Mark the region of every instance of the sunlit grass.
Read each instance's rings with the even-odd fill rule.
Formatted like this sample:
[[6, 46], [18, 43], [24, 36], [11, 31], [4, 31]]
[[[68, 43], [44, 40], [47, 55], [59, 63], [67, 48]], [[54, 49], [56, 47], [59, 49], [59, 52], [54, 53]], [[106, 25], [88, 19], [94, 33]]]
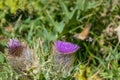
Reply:
[[[22, 7], [21, 8], [20, 2], [24, 1], [23, 0], [18, 3], [17, 7], [14, 5], [7, 5], [9, 4], [2, 5], [6, 2], [7, 4], [10, 0], [3, 1], [5, 0], [1, 0], [0, 3], [0, 80], [17, 80], [21, 74], [16, 73], [12, 68], [7, 62], [6, 58], [8, 51], [7, 47], [7, 43], [10, 38], [17, 38], [22, 42], [23, 42], [28, 45], [31, 49], [33, 49], [35, 53], [39, 59], [39, 65], [40, 63], [39, 69], [40, 69], [37, 75], [32, 75], [35, 80], [73, 80], [77, 78], [79, 80], [119, 80], [120, 76], [120, 48], [116, 33], [117, 32], [110, 32], [108, 28], [108, 27], [111, 23], [113, 29], [117, 27], [119, 23], [119, 17], [117, 17], [120, 13], [120, 5], [119, 7], [120, 1], [118, 0], [93, 0], [89, 1], [85, 0], [77, 0], [73, 1], [65, 0], [67, 1], [61, 0], [52, 0], [48, 1], [44, 0], [29, 1], [25, 0], [27, 6], [26, 8], [24, 3]], [[53, 69], [55, 65], [54, 64], [52, 46], [54, 41], [59, 39], [69, 41], [73, 43], [77, 44], [81, 47], [80, 48], [75, 54], [76, 59], [74, 63], [73, 67], [71, 71], [67, 73], [64, 73], [58, 72]], [[92, 41], [82, 40], [84, 41], [77, 39], [73, 38], [73, 34], [80, 33], [85, 26], [90, 23], [91, 25], [92, 23], [92, 28], [91, 28], [89, 36], [92, 40]], [[17, 15], [17, 9], [21, 9], [23, 12], [28, 13], [24, 11], [27, 10], [29, 13], [23, 16], [23, 13], [20, 13], [20, 15]], [[9, 14], [9, 18], [5, 16]], [[14, 2], [10, 4], [17, 4]], [[17, 18], [13, 18], [16, 17], [17, 16]]]

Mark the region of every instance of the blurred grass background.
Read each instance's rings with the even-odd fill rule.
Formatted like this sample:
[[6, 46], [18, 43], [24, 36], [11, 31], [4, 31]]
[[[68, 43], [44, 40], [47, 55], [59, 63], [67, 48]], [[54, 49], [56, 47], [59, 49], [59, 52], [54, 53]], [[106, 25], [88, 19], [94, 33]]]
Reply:
[[[38, 55], [40, 62], [40, 70], [39, 74], [34, 76], [34, 80], [75, 80], [73, 79], [82, 80], [119, 80], [120, 78], [120, 48], [116, 33], [112, 30], [118, 26], [120, 18], [120, 1], [118, 0], [34, 0], [0, 0], [0, 80], [17, 80], [20, 75], [18, 74], [7, 64], [5, 56], [7, 51], [7, 43], [8, 39], [13, 38], [17, 38], [22, 41], [28, 43], [29, 47], [33, 48], [34, 50]], [[70, 73], [61, 75], [56, 73], [52, 71], [52, 66], [53, 66], [51, 54], [51, 42], [52, 42], [58, 39], [69, 41], [78, 44], [80, 47], [79, 51], [77, 51], [76, 56], [76, 60], [75, 62], [73, 71]], [[73, 35], [77, 33], [80, 33], [85, 26], [90, 23], [91, 25], [92, 23], [92, 27], [90, 31], [89, 37], [91, 37], [93, 41], [83, 41], [75, 39], [73, 39]], [[42, 44], [41, 38], [44, 42], [44, 44]]]

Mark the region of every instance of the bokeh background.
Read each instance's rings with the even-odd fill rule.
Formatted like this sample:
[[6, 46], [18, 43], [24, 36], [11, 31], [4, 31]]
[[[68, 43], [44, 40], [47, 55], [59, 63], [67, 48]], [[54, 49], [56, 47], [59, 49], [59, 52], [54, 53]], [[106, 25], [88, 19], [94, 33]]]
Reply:
[[[6, 59], [7, 51], [8, 51], [7, 47], [7, 43], [10, 38], [17, 38], [22, 42], [24, 42], [37, 53], [39, 58], [40, 68], [39, 74], [35, 75], [34, 74], [34, 79], [37, 80], [75, 80], [73, 79], [80, 80], [119, 80], [120, 78], [120, 52], [119, 39], [118, 41], [119, 36], [115, 30], [119, 25], [120, 19], [120, 0], [0, 0], [0, 79], [3, 80], [17, 80], [19, 76], [7, 63]], [[73, 70], [69, 73], [63, 74], [58, 74], [54, 72], [53, 72], [52, 68], [54, 64], [53, 65], [51, 54], [52, 56], [52, 51], [51, 44], [56, 40], [62, 40], [72, 42], [79, 45], [80, 49], [76, 52], [76, 59], [75, 61]], [[73, 38], [74, 34], [82, 32], [83, 28], [90, 23], [92, 27], [91, 28], [88, 37], [93, 40], [81, 40]]]

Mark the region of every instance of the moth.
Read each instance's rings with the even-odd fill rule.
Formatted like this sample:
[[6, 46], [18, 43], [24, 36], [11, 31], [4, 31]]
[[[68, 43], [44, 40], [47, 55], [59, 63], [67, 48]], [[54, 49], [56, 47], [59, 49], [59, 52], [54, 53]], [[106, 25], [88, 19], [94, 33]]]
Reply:
[[91, 26], [91, 24], [88, 24], [82, 31], [81, 33], [78, 33], [73, 36], [73, 37], [81, 40], [85, 40], [88, 36], [90, 32]]

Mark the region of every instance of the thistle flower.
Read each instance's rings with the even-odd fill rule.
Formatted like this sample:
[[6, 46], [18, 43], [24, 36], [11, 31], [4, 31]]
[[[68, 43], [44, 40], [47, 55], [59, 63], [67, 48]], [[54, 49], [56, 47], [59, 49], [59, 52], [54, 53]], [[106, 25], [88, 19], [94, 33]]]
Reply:
[[8, 42], [8, 54], [7, 58], [8, 62], [11, 66], [11, 67], [17, 71], [19, 73], [26, 73], [31, 72], [36, 74], [38, 70], [38, 65], [39, 67], [38, 62], [38, 60], [32, 49], [30, 49], [26, 46], [20, 43], [21, 42], [17, 39], [10, 39]]
[[54, 49], [53, 47], [54, 51], [53, 49], [54, 53], [54, 61], [57, 69], [60, 68], [64, 70], [65, 71], [69, 71], [70, 68], [73, 64], [75, 60], [75, 55], [72, 53], [75, 53], [79, 48], [79, 46], [75, 44], [68, 42], [61, 41], [57, 41], [54, 43], [55, 45]]
[[79, 49], [79, 46], [75, 44], [68, 42], [61, 41], [57, 41], [56, 40], [55, 45], [58, 52], [59, 50], [60, 54], [71, 54], [75, 52]]
[[10, 39], [8, 43], [9, 54], [13, 56], [18, 56], [22, 55], [22, 52], [25, 47], [26, 46], [21, 45], [21, 44], [18, 39]]

